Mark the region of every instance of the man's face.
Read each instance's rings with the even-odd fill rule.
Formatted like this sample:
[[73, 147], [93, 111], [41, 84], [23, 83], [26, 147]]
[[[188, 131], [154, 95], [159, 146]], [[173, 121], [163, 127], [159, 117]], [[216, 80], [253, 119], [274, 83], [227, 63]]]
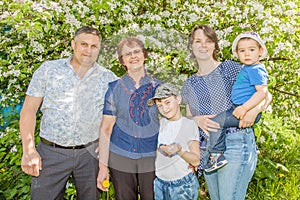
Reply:
[[91, 34], [83, 33], [77, 36], [76, 36], [74, 40], [72, 40], [72, 47], [74, 54], [74, 61], [80, 66], [84, 66], [91, 67], [97, 59], [99, 54], [101, 43], [100, 39], [97, 35]]

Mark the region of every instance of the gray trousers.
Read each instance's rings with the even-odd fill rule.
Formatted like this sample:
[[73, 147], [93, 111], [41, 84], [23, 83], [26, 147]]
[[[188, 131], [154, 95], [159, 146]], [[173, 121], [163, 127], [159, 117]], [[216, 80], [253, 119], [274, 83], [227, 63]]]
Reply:
[[100, 196], [100, 192], [97, 188], [96, 183], [98, 172], [98, 160], [95, 151], [98, 145], [97, 143], [93, 144], [86, 148], [80, 149], [65, 149], [48, 146], [40, 142], [37, 149], [42, 159], [42, 169], [38, 177], [32, 177], [31, 188], [31, 199], [34, 200], [50, 200], [63, 199], [68, 179], [72, 175], [76, 189], [78, 200], [84, 199], [91, 200], [98, 200]]

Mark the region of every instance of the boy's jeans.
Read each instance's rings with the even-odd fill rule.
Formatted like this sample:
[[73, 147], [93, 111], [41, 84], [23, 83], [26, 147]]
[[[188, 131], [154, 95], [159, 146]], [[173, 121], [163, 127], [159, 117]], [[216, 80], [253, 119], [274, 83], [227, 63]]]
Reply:
[[[239, 120], [232, 115], [232, 114], [234, 110], [238, 105], [234, 105], [232, 108], [219, 114], [214, 118], [212, 118], [212, 120], [220, 124], [221, 129], [218, 129], [218, 132], [212, 132], [208, 133], [210, 134], [208, 145], [208, 151], [211, 153], [222, 153], [226, 150], [225, 142], [226, 128], [233, 127], [238, 127], [239, 125]], [[259, 113], [256, 118], [254, 123], [257, 123], [260, 119], [261, 117], [261, 113]]]
[[199, 183], [197, 178], [195, 174], [191, 173], [180, 179], [172, 181], [165, 181], [158, 178], [157, 177], [154, 181], [154, 196], [155, 200], [197, 200], [198, 196]]

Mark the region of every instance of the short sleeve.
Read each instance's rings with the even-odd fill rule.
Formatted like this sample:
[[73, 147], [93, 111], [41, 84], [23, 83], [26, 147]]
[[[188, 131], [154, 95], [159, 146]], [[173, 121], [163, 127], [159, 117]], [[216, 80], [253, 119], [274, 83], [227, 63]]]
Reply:
[[264, 66], [262, 65], [259, 65], [249, 68], [248, 72], [250, 75], [249, 74], [250, 80], [250, 84], [253, 85], [267, 85], [268, 81], [268, 74]]
[[236, 62], [229, 60], [227, 60], [220, 64], [220, 70], [224, 76], [227, 80], [230, 80], [230, 82], [234, 82], [235, 81], [238, 74], [242, 67], [242, 65]]
[[47, 62], [44, 62], [34, 73], [31, 80], [26, 93], [27, 95], [35, 97], [44, 97], [45, 95], [46, 86], [47, 80]]
[[114, 96], [114, 89], [117, 82], [118, 81], [114, 81], [114, 82], [109, 83], [109, 86], [107, 91], [105, 95], [104, 105], [103, 112], [104, 115], [111, 115], [116, 116], [117, 112], [116, 107]]
[[192, 132], [193, 133], [192, 136], [192, 140], [200, 141], [199, 140], [199, 130], [197, 125], [195, 121], [193, 120], [191, 120], [191, 126], [193, 127]]
[[185, 81], [181, 90], [182, 102], [185, 104], [189, 104], [188, 100], [189, 98], [188, 99], [190, 89], [189, 88], [189, 79], [186, 80], [188, 81]]

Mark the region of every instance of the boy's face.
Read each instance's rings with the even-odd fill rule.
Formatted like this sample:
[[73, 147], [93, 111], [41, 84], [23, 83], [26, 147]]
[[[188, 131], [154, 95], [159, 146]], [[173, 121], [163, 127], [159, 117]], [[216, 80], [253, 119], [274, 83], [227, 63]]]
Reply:
[[159, 99], [155, 100], [155, 102], [157, 106], [159, 111], [163, 116], [172, 121], [173, 121], [177, 120], [181, 118], [180, 106], [181, 100], [181, 96], [171, 96], [164, 99]]
[[237, 52], [237, 54], [240, 60], [243, 64], [248, 65], [258, 64], [259, 62], [260, 56], [262, 55], [263, 51], [263, 50], [260, 46], [255, 40], [248, 38], [243, 38], [245, 39], [241, 39], [238, 43]]

